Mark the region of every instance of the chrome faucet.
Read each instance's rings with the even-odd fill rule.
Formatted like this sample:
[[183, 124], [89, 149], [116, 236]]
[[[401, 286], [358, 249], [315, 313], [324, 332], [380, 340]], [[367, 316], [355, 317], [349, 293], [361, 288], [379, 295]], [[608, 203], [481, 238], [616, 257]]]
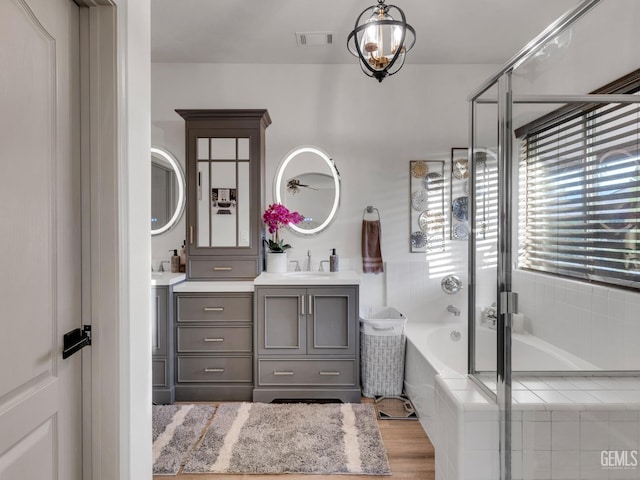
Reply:
[[170, 269], [169, 267], [169, 270], [165, 270], [163, 264], [164, 266], [164, 263], [170, 264], [172, 262], [164, 260], [162, 262], [161, 260], [158, 271], [160, 272], [169, 271]]
[[460, 316], [460, 309], [452, 305], [448, 305], [447, 307], [447, 311], [454, 314], [456, 317]]
[[295, 271], [299, 271], [298, 272], [302, 269], [300, 269], [299, 261], [297, 260], [290, 260], [289, 263], [295, 263]]
[[325, 271], [323, 267], [323, 264], [326, 263], [330, 263], [329, 260], [321, 260], [320, 263], [318, 271]]
[[307, 255], [307, 262], [306, 271], [311, 271], [311, 254], [310, 250], [308, 250]]

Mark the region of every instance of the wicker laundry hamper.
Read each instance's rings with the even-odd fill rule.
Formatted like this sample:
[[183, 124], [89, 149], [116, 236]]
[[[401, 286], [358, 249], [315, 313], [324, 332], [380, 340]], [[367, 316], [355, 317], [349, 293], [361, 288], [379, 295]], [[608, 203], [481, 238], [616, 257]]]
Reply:
[[362, 392], [365, 397], [388, 396], [397, 396], [402, 394], [403, 390], [405, 348], [406, 342], [405, 331], [406, 317], [394, 308], [387, 307], [370, 313], [360, 319], [361, 364], [361, 374]]

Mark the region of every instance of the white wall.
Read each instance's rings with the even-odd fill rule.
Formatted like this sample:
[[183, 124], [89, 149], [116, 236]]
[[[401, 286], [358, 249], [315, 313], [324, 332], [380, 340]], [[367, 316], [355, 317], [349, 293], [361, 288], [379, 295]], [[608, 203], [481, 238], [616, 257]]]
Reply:
[[[449, 267], [435, 273], [425, 254], [409, 254], [409, 161], [417, 159], [449, 160], [451, 148], [468, 144], [468, 94], [497, 69], [497, 65], [448, 65], [406, 66], [396, 75], [380, 83], [364, 75], [355, 63], [351, 65], [272, 65], [152, 64], [152, 143], [165, 147], [184, 162], [184, 122], [173, 110], [180, 108], [267, 108], [273, 121], [266, 133], [266, 203], [272, 202], [272, 181], [279, 162], [295, 146], [306, 144], [321, 146], [334, 159], [341, 175], [344, 195], [337, 218], [326, 231], [313, 238], [302, 238], [285, 231], [285, 240], [294, 245], [289, 258], [305, 260], [307, 249], [311, 251], [315, 270], [321, 259], [328, 259], [330, 248], [336, 248], [341, 258], [341, 268], [361, 269], [361, 225], [363, 209], [368, 205], [378, 207], [382, 221], [382, 255], [388, 266], [386, 275], [364, 275], [361, 287], [361, 305], [366, 308], [387, 304], [399, 309], [411, 320], [435, 320], [446, 318], [446, 305], [453, 300], [440, 291], [440, 278], [447, 273], [457, 273], [466, 281], [466, 242], [448, 242], [442, 262]], [[186, 236], [183, 223], [164, 238], [153, 239], [153, 258], [167, 257], [169, 248], [178, 248]], [[466, 310], [466, 294], [460, 293], [454, 300], [459, 309]], [[384, 280], [393, 277], [386, 291]], [[445, 168], [447, 186], [449, 167], [448, 162]]]

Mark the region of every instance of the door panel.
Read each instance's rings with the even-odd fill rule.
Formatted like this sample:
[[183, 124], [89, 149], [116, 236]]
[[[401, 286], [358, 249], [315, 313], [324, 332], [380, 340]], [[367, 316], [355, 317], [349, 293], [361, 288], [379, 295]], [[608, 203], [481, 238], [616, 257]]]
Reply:
[[318, 354], [353, 355], [356, 350], [356, 326], [358, 322], [353, 320], [357, 318], [355, 289], [344, 287], [324, 288], [308, 289], [307, 293], [310, 299], [309, 305], [308, 326], [312, 333], [308, 338], [307, 354]]
[[306, 347], [304, 340], [306, 336], [306, 314], [305, 310], [306, 300], [305, 295], [306, 289], [286, 288], [288, 289], [261, 289], [257, 296], [258, 306], [258, 352], [262, 354], [306, 354]]
[[79, 140], [78, 61], [78, 7], [69, 0], [5, 0], [0, 3], [0, 105], [4, 114], [0, 117], [0, 161], [3, 171], [0, 181], [0, 251], [4, 253], [3, 270], [12, 274], [0, 278], [0, 338], [5, 339], [0, 352], [0, 478], [29, 480], [62, 478], [72, 480], [81, 478], [81, 355], [62, 361], [62, 334], [81, 325]]

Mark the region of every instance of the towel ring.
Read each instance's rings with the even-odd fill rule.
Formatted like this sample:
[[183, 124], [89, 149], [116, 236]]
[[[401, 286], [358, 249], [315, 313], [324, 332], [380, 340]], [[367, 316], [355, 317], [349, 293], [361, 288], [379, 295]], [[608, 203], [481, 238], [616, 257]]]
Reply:
[[380, 214], [377, 208], [376, 208], [372, 206], [368, 206], [364, 209], [363, 214], [363, 220], [364, 220], [366, 215], [369, 214], [373, 214], [373, 213], [377, 214], [378, 220], [380, 220]]

